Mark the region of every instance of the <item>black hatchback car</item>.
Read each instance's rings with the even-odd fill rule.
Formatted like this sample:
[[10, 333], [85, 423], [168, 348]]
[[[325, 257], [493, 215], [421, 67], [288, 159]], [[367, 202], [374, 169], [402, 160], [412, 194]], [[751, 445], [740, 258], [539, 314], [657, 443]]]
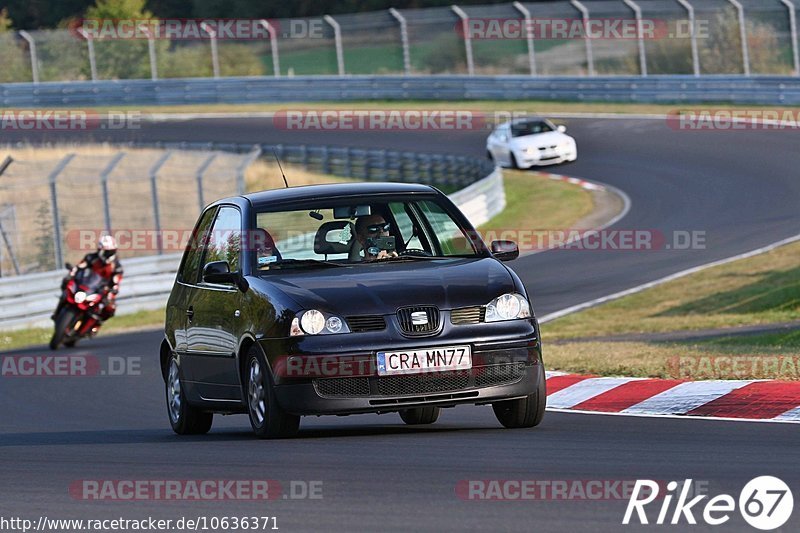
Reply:
[[543, 419], [546, 397], [539, 329], [523, 284], [515, 273], [500, 262], [517, 258], [519, 249], [512, 241], [494, 241], [488, 248], [458, 208], [438, 189], [418, 184], [356, 183], [288, 188], [223, 199], [207, 207], [201, 215], [183, 257], [166, 309], [165, 337], [160, 352], [170, 424], [177, 434], [203, 434], [211, 428], [213, 413], [247, 413], [255, 433], [261, 437], [285, 437], [296, 433], [302, 415], [398, 412], [407, 424], [435, 423], [441, 408], [464, 404], [492, 405], [499, 422], [507, 428], [535, 427]]

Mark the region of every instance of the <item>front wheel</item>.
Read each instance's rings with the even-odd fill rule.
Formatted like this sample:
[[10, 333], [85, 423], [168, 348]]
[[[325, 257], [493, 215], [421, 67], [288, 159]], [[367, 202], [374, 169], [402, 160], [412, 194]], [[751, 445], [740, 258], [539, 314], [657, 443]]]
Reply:
[[174, 432], [180, 435], [205, 434], [210, 430], [213, 420], [213, 414], [202, 411], [188, 403], [183, 390], [176, 356], [172, 354], [170, 358], [166, 383], [166, 397], [168, 414], [171, 426]]
[[54, 332], [49, 343], [49, 348], [55, 351], [67, 335], [67, 329], [72, 327], [76, 314], [74, 310], [70, 308], [63, 308], [55, 319]]
[[299, 430], [300, 417], [285, 412], [278, 403], [264, 355], [257, 345], [253, 345], [248, 352], [245, 378], [248, 409], [249, 416], [252, 428], [258, 438], [284, 438], [294, 436]]
[[540, 424], [544, 416], [546, 404], [546, 382], [543, 368], [539, 374], [539, 382], [535, 392], [521, 399], [501, 401], [492, 404], [495, 415], [498, 420], [504, 427], [512, 429], [517, 428], [527, 428], [534, 427]]

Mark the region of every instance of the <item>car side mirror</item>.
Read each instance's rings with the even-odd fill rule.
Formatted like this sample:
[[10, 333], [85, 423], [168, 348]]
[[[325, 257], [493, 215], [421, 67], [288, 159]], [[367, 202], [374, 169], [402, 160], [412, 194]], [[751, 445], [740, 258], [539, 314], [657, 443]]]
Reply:
[[242, 292], [246, 292], [249, 288], [249, 284], [246, 279], [237, 272], [230, 272], [230, 267], [227, 261], [217, 261], [207, 263], [203, 269], [203, 282], [218, 284], [235, 284]]
[[492, 241], [491, 246], [491, 250], [496, 259], [502, 261], [510, 261], [519, 257], [519, 248], [515, 242], [507, 240], [498, 240], [496, 241]]
[[205, 265], [203, 271], [203, 281], [210, 283], [235, 283], [238, 273], [231, 273], [229, 265], [226, 261], [216, 261], [214, 262], [210, 262]]
[[568, 130], [567, 129], [565, 125], [558, 125], [557, 128], [558, 131], [562, 133], [564, 133]]

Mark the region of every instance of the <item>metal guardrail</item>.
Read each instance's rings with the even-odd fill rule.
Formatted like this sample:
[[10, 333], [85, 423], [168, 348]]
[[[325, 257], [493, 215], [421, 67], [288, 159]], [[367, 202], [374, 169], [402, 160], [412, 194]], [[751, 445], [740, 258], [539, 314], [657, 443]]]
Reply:
[[434, 153], [426, 153], [381, 149], [371, 149], [323, 145], [267, 144], [196, 142], [137, 142], [130, 146], [177, 150], [205, 150], [244, 153], [259, 152], [263, 158], [272, 159], [275, 153], [282, 162], [300, 165], [305, 169], [321, 173], [369, 181], [420, 182], [433, 185], [448, 192], [453, 192], [476, 182], [493, 172], [495, 164], [487, 159], [468, 156]]
[[[385, 179], [403, 177], [408, 178], [410, 174], [396, 174], [401, 169], [411, 170], [420, 158], [431, 163], [437, 161], [445, 166], [435, 167], [434, 179], [449, 168], [443, 163], [449, 162], [462, 171], [457, 179], [447, 179], [443, 184], [467, 186], [450, 197], [477, 227], [505, 208], [505, 197], [501, 170], [485, 160], [438, 155], [401, 153], [396, 156], [384, 154], [378, 156], [387, 163], [373, 168], [387, 172]], [[55, 306], [59, 293], [60, 282], [66, 271], [61, 270], [0, 279], [0, 330], [9, 330], [50, 325], [49, 316]], [[125, 277], [120, 289], [118, 304], [118, 314], [122, 315], [165, 306], [182, 254], [170, 254], [128, 259], [123, 259]], [[346, 152], [359, 157], [370, 150], [336, 149], [328, 147], [279, 146], [275, 149], [288, 161], [311, 165], [324, 163], [331, 170], [345, 163], [341, 155]], [[377, 179], [372, 166], [355, 165], [351, 159], [351, 168], [355, 170], [351, 175]], [[234, 151], [249, 151], [253, 145], [228, 145], [227, 149]], [[399, 165], [390, 164], [389, 161], [398, 161]], [[218, 144], [215, 149], [224, 149]]]
[[288, 78], [252, 77], [212, 79], [130, 80], [117, 81], [30, 83], [0, 84], [0, 105], [14, 108], [104, 106], [140, 106], [225, 103], [229, 104], [316, 101], [402, 100], [532, 100], [656, 103], [692, 103], [713, 102], [741, 104], [800, 105], [800, 79], [780, 76], [743, 77], [739, 76], [681, 76], [558, 77], [503, 76], [481, 77], [455, 76], [346, 76], [311, 76]]

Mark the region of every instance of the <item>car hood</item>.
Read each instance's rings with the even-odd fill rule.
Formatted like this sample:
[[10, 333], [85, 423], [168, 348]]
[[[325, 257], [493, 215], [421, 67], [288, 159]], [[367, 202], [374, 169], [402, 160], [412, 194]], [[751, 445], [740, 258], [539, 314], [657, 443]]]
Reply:
[[434, 305], [441, 309], [446, 309], [485, 304], [495, 297], [507, 292], [514, 292], [515, 286], [512, 277], [502, 264], [491, 258], [473, 259], [423, 260], [410, 262], [357, 265], [309, 270], [297, 270], [262, 275], [260, 280], [279, 290], [298, 304], [299, 310], [313, 308], [345, 316], [394, 313], [397, 308], [409, 305]]
[[568, 135], [555, 131], [553, 132], [542, 133], [518, 137], [513, 138], [513, 143], [520, 147], [535, 147], [556, 145], [570, 138]]

